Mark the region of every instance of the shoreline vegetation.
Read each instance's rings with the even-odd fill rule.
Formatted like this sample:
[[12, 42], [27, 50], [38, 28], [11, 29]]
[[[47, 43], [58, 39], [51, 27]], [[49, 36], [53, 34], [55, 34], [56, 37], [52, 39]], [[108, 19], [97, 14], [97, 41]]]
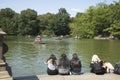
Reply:
[[57, 10], [59, 11], [55, 14], [49, 12], [45, 14], [39, 15], [38, 14], [36, 10], [30, 9], [22, 10], [21, 13], [17, 13], [13, 10], [10, 8], [6, 8], [0, 9], [0, 28], [8, 34], [6, 35], [23, 35], [21, 36], [30, 35], [36, 36], [39, 35], [46, 35], [51, 36], [51, 35], [55, 36], [59, 36], [64, 35], [62, 36], [69, 35], [75, 37], [77, 36], [77, 40], [78, 38], [80, 39], [84, 38], [89, 39], [120, 39], [120, 1], [114, 1], [113, 3], [109, 4], [107, 4], [104, 2], [99, 3], [95, 6], [89, 6], [89, 8], [84, 12], [77, 12], [76, 16], [75, 17], [71, 17], [65, 8], [61, 8]]
[[[56, 36], [50, 35], [52, 36], [45, 35], [41, 35], [40, 34], [41, 38], [50, 38], [54, 40], [62, 40], [66, 38], [72, 38], [76, 40], [87, 39], [89, 39], [89, 38], [82, 38], [78, 36], [76, 39], [76, 36], [64, 35], [66, 36], [60, 35], [62, 36]], [[16, 35], [14, 35], [8, 35], [4, 36], [6, 39], [9, 38], [13, 38], [11, 37], [15, 38], [13, 37], [20, 38], [23, 37], [21, 38], [32, 39], [37, 37], [33, 35], [20, 36], [22, 35], [14, 36]], [[102, 37], [101, 35], [97, 36], [93, 37], [95, 38], [91, 38], [90, 39], [101, 40], [120, 40], [118, 38], [114, 38], [113, 36]], [[34, 41], [33, 40], [33, 42], [34, 42]]]

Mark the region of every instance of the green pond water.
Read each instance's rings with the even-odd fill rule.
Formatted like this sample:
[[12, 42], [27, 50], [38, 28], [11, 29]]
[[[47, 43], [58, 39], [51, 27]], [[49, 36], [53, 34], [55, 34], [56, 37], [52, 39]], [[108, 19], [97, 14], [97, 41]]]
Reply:
[[58, 59], [62, 53], [65, 53], [69, 59], [71, 59], [73, 53], [77, 53], [82, 63], [82, 72], [87, 73], [91, 72], [90, 71], [89, 65], [91, 60], [91, 58], [93, 54], [97, 54], [100, 58], [102, 60], [111, 62], [114, 66], [115, 64], [115, 63], [120, 61], [120, 41], [118, 40], [99, 40], [87, 39], [75, 40], [72, 38], [65, 38], [61, 40], [55, 40], [51, 38], [45, 38], [41, 39], [47, 44], [35, 44], [33, 43], [34, 39], [34, 37], [30, 38], [18, 37], [5, 37], [4, 40], [5, 44], [6, 42], [9, 48], [9, 51], [5, 54], [7, 63], [11, 66], [13, 76], [16, 77], [23, 76], [40, 75], [48, 74], [46, 73], [47, 65], [43, 63], [49, 58], [49, 57], [52, 53], [55, 54]]

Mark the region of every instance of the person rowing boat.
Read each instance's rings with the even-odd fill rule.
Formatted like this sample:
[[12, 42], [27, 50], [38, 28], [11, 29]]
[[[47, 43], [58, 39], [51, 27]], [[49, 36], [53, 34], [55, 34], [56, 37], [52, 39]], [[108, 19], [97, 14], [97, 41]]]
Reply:
[[42, 39], [40, 35], [39, 35], [35, 38], [34, 42], [37, 43], [42, 43]]

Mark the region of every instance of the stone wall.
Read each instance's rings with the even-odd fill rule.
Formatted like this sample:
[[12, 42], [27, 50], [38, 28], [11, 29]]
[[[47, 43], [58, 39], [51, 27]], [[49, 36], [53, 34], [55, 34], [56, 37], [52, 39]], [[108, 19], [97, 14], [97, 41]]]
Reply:
[[0, 29], [0, 80], [12, 80], [12, 73], [11, 68], [6, 62], [4, 55], [8, 50], [8, 48], [7, 44], [3, 43], [3, 37], [6, 33], [1, 30], [3, 29]]

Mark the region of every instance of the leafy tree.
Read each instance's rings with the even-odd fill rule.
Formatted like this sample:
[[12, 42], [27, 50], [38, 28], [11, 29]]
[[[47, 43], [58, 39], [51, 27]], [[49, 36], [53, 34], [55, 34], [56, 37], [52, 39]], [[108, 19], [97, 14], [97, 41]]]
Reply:
[[108, 28], [104, 29], [104, 31], [110, 34], [111, 35], [112, 35], [117, 38], [120, 39], [120, 15], [119, 17], [120, 11], [120, 2], [116, 2], [113, 4], [109, 5], [108, 9], [109, 11], [109, 13], [107, 13], [111, 16], [110, 17], [106, 19], [109, 19], [110, 23], [110, 26]]
[[27, 35], [25, 34], [30, 35], [34, 35], [38, 34], [39, 30], [38, 22], [39, 24], [39, 22], [37, 18], [37, 12], [31, 9], [29, 9], [21, 11], [21, 13], [18, 26], [18, 30], [19, 34], [23, 35]]
[[6, 9], [1, 9], [0, 12], [0, 26], [3, 30], [9, 34], [13, 33], [11, 32], [12, 30], [12, 26], [13, 28], [12, 23], [12, 18], [14, 17], [15, 13], [12, 9], [8, 8], [4, 8]]
[[39, 26], [42, 28], [40, 28], [42, 32], [42, 34], [43, 34], [52, 35], [50, 34], [55, 35], [64, 35], [69, 34], [70, 28], [69, 30], [69, 25], [70, 19], [69, 15], [66, 10], [65, 8], [60, 8], [58, 13], [57, 14], [53, 14], [49, 13], [38, 16], [38, 18], [40, 21]]
[[53, 26], [55, 14], [49, 13], [41, 15], [39, 15], [38, 18], [40, 22], [39, 24], [40, 28], [40, 30], [42, 33], [43, 34], [49, 35], [53, 34], [53, 27], [52, 29]]
[[65, 8], [60, 8], [57, 14], [48, 13], [41, 15], [38, 16], [36, 11], [31, 9], [24, 10], [19, 14], [9, 8], [1, 9], [0, 12], [0, 28], [1, 28], [6, 32], [11, 35], [11, 34], [14, 35], [20, 34], [21, 35], [30, 35], [45, 34], [49, 35], [54, 34], [59, 36], [60, 35], [65, 35], [70, 34], [74, 36], [79, 36], [83, 38], [93, 38], [93, 37], [98, 35], [107, 36], [111, 35], [115, 37], [116, 38], [120, 39], [120, 1], [116, 2], [114, 1], [112, 4], [108, 5], [103, 2], [98, 4], [95, 6], [91, 6], [83, 13], [78, 12], [76, 16], [71, 18]]
[[11, 20], [12, 27], [8, 28], [10, 29], [10, 34], [15, 35], [19, 34], [18, 33], [18, 26], [20, 14], [16, 13], [15, 14]]
[[116, 2], [113, 4], [108, 5], [104, 3], [100, 3], [96, 6], [90, 6], [85, 13], [78, 13], [70, 25], [71, 30], [71, 34], [75, 36], [75, 35], [85, 38], [91, 38], [98, 35], [107, 36], [112, 35], [118, 38], [119, 38], [119, 29], [120, 25], [119, 27], [120, 18], [119, 13], [120, 15], [120, 2]]
[[83, 38], [92, 38], [94, 34], [94, 26], [92, 21], [93, 15], [94, 8], [93, 10], [91, 6], [90, 9], [85, 13], [77, 13], [76, 17], [74, 18], [73, 23], [70, 24], [71, 30], [72, 35], [75, 36], [79, 36]]
[[56, 14], [54, 18], [53, 29], [55, 35], [68, 35], [70, 31], [69, 25], [70, 19], [70, 17], [65, 8], [60, 8], [58, 13]]
[[100, 3], [96, 6], [97, 8], [95, 11], [94, 16], [94, 20], [93, 18], [94, 22], [95, 30], [95, 35], [99, 35], [108, 36], [108, 34], [104, 32], [104, 29], [108, 28], [110, 25], [110, 23], [108, 19], [106, 19], [110, 17], [109, 16], [107, 13], [108, 13], [107, 5], [104, 3]]
[[120, 39], [120, 21], [115, 21], [114, 24], [110, 25], [112, 26], [104, 30], [107, 31], [110, 33], [112, 33], [110, 34], [116, 38]]

